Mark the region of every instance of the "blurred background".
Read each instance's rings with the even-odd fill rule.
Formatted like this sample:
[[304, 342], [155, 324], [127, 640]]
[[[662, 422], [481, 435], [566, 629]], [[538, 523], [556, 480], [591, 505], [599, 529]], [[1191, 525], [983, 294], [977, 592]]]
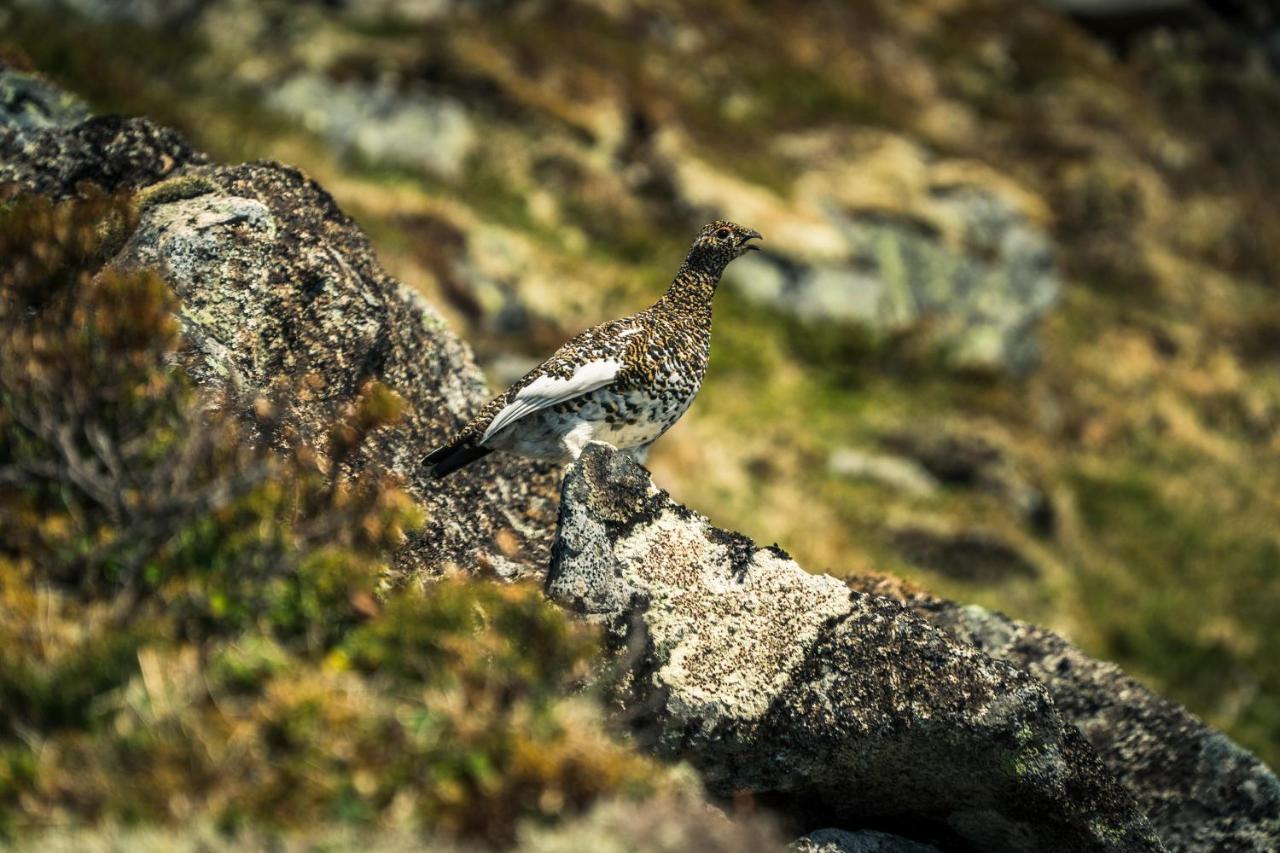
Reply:
[[1273, 766], [1280, 763], [1280, 232], [1280, 17], [1268, 2], [1165, 0], [869, 0], [847, 3], [437, 0], [19, 0], [0, 9], [0, 56], [38, 70], [100, 112], [139, 113], [176, 128], [221, 162], [273, 158], [304, 168], [367, 230], [386, 269], [427, 296], [473, 346], [495, 387], [504, 386], [581, 327], [645, 307], [663, 291], [699, 223], [720, 216], [763, 231], [765, 252], [734, 264], [718, 296], [711, 368], [697, 405], [655, 448], [649, 466], [677, 500], [764, 543], [777, 542], [812, 571], [893, 573], [939, 593], [1056, 629], [1219, 726]]

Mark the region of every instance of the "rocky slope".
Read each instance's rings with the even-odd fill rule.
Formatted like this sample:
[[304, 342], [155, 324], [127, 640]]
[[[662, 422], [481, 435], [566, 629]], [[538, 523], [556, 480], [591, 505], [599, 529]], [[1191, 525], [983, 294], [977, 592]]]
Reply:
[[643, 307], [667, 281], [692, 228], [706, 215], [733, 215], [766, 233], [768, 256], [744, 262], [718, 296], [714, 360], [700, 402], [650, 457], [656, 477], [681, 502], [761, 541], [782, 541], [804, 566], [844, 574], [879, 569], [1054, 629], [1190, 707], [1274, 764], [1280, 756], [1280, 636], [1270, 629], [1280, 605], [1274, 570], [1280, 549], [1280, 402], [1277, 219], [1280, 96], [1267, 3], [1198, 4], [1191, 27], [1162, 15], [1082, 28], [1047, 4], [1005, 0], [874, 0], [853, 4], [725, 4], [656, 0], [481, 3], [20, 0], [0, 15], [0, 40], [103, 111], [150, 116], [228, 164], [267, 157], [304, 167], [369, 233], [388, 272], [422, 294], [473, 346], [479, 366], [500, 385], [582, 326]]
[[[174, 134], [144, 120], [86, 119], [55, 96], [32, 122], [30, 106], [0, 130], [0, 183], [67, 197], [88, 183], [134, 191], [138, 225], [113, 259], [115, 267], [158, 269], [178, 295], [188, 368], [200, 383], [230, 390], [246, 409], [258, 398], [276, 399], [293, 428], [325, 452], [326, 424], [373, 378], [406, 397], [411, 413], [349, 466], [398, 472], [429, 514], [426, 528], [401, 548], [399, 575], [425, 578], [452, 568], [516, 577], [544, 572], [551, 538], [556, 542], [546, 587], [554, 599], [610, 627], [618, 654], [620, 712], [645, 743], [660, 755], [691, 760], [712, 790], [726, 797], [750, 794], [798, 829], [830, 828], [812, 843], [882, 844], [872, 827], [943, 847], [1009, 850], [1267, 850], [1280, 843], [1280, 783], [1257, 759], [1183, 710], [1048, 632], [875, 579], [840, 580], [807, 573], [778, 548], [757, 549], [747, 537], [716, 528], [657, 489], [645, 470], [597, 446], [567, 473], [555, 523], [556, 472], [501, 458], [444, 488], [422, 481], [414, 463], [424, 448], [484, 399], [484, 386], [466, 348], [423, 300], [383, 272], [361, 232], [320, 187], [294, 169], [270, 163], [212, 166]], [[5, 70], [3, 88], [36, 91], [35, 81]]]

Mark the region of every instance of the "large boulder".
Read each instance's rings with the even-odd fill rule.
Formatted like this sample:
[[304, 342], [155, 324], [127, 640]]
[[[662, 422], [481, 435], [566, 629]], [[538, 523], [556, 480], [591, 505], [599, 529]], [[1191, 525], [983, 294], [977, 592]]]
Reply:
[[289, 400], [291, 418], [307, 441], [320, 449], [335, 412], [356, 397], [367, 380], [377, 379], [400, 393], [410, 404], [408, 414], [392, 431], [381, 432], [357, 463], [399, 473], [427, 513], [427, 523], [402, 553], [401, 568], [429, 574], [451, 567], [472, 571], [487, 569], [510, 578], [545, 564], [555, 493], [552, 468], [505, 455], [488, 459], [445, 481], [429, 481], [418, 462], [490, 396], [470, 353], [421, 297], [388, 277], [379, 266], [363, 233], [341, 212], [327, 193], [297, 170], [272, 163], [195, 168], [145, 193], [139, 226], [119, 257], [120, 264], [160, 270], [181, 298], [184, 330], [198, 354], [194, 373], [209, 384], [230, 382], [239, 392]]
[[749, 791], [815, 826], [859, 827], [887, 823], [943, 847], [960, 841], [982, 850], [1156, 849], [1265, 851], [1280, 844], [1280, 782], [1260, 761], [1173, 703], [1153, 695], [1113, 666], [1089, 658], [1056, 635], [983, 610], [936, 599], [884, 578], [837, 579], [808, 574], [776, 548], [760, 549], [742, 536], [717, 529], [658, 490], [643, 469], [602, 445], [592, 445], [566, 477], [548, 593], [560, 602], [608, 625], [625, 671], [620, 689], [638, 730], [661, 752], [690, 759], [722, 794]]
[[890, 598], [854, 591], [836, 578], [809, 574], [776, 548], [759, 549], [743, 536], [716, 529], [659, 491], [642, 468], [604, 445], [591, 445], [569, 472], [562, 495], [560, 527], [546, 589], [556, 601], [607, 624], [626, 661], [622, 701], [644, 737], [660, 753], [693, 761], [714, 791], [727, 795], [746, 790], [818, 826], [857, 827], [866, 823], [909, 819], [915, 834], [992, 851], [1157, 850], [1161, 844], [1131, 796], [1109, 774], [1079, 732], [1060, 715], [1044, 686], [1026, 673], [955, 640]]

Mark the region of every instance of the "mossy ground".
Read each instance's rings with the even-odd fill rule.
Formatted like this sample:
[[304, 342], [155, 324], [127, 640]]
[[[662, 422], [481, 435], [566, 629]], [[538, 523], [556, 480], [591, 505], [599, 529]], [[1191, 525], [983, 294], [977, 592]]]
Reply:
[[[557, 270], [558, 289], [575, 307], [563, 330], [646, 304], [669, 275], [694, 212], [603, 178], [535, 169], [525, 162], [545, 139], [558, 152], [569, 138], [598, 158], [611, 109], [637, 126], [676, 127], [696, 155], [785, 199], [800, 168], [768, 148], [775, 134], [874, 126], [907, 136], [941, 155], [975, 159], [1016, 178], [1045, 200], [1064, 278], [1065, 297], [1043, 326], [1041, 368], [1024, 380], [950, 372], [911, 339], [871, 340], [855, 329], [803, 325], [721, 293], [708, 384], [690, 415], [658, 445], [651, 462], [661, 484], [717, 523], [781, 545], [814, 570], [899, 572], [935, 590], [1063, 631], [1099, 657], [1111, 659], [1215, 723], [1274, 765], [1280, 761], [1280, 637], [1276, 633], [1280, 410], [1275, 197], [1280, 177], [1264, 143], [1280, 134], [1275, 78], [1204, 62], [1196, 51], [1153, 39], [1120, 62], [1086, 34], [1034, 3], [973, 2], [826, 4], [801, 14], [776, 4], [666, 4], [613, 16], [590, 11], [565, 28], [551, 6], [514, 20], [481, 16], [457, 23], [321, 23], [318, 34], [343, 33], [331, 64], [345, 74], [391, 72], [459, 96], [487, 134], [466, 175], [454, 181], [344, 161], [303, 130], [266, 114], [255, 95], [207, 71], [230, 61], [220, 47], [198, 40], [177, 51], [168, 39], [11, 12], [4, 38], [19, 43], [43, 70], [99, 108], [145, 113], [181, 128], [220, 159], [274, 156], [310, 170], [372, 232], [391, 271], [448, 306], [439, 281], [415, 255], [415, 236], [401, 214], [448, 204], [526, 237]], [[1005, 502], [959, 484], [921, 498], [831, 475], [825, 461], [840, 446], [875, 447], [892, 432], [957, 425], [994, 435], [1052, 499], [1057, 521], [1051, 532], [1029, 530]], [[997, 531], [1035, 557], [1038, 576], [978, 585], [910, 565], [890, 544], [889, 524], [903, 515], [946, 519]], [[482, 351], [538, 351], [532, 340], [479, 340]], [[545, 217], [530, 199], [549, 186], [562, 201]]]

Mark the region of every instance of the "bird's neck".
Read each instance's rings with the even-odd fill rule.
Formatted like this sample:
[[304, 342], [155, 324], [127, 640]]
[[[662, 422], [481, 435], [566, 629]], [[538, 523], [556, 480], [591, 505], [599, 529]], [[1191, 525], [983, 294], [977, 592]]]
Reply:
[[668, 290], [654, 306], [657, 309], [668, 311], [710, 323], [712, 302], [723, 268], [708, 268], [701, 266], [693, 266], [687, 260], [677, 273]]

